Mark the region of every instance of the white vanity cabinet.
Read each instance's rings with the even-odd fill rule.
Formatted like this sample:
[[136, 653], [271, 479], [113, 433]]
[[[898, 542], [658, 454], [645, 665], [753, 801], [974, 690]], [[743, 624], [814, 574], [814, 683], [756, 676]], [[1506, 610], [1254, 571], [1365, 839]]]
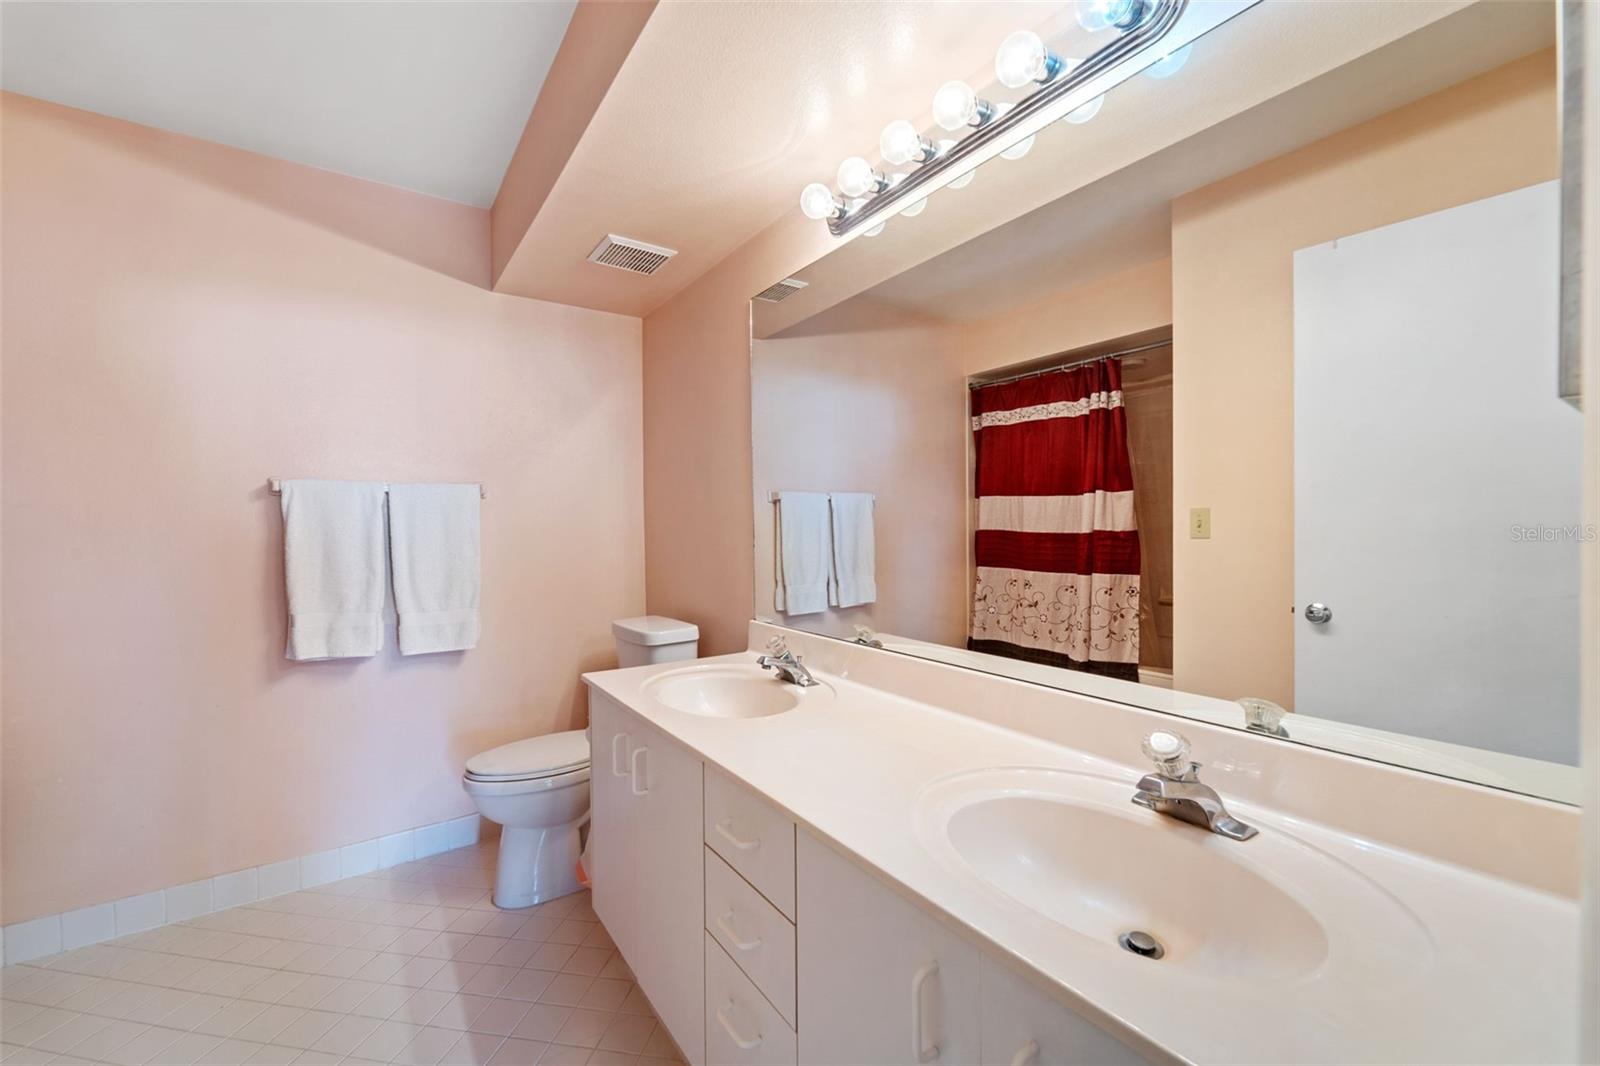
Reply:
[[596, 691], [591, 698], [593, 903], [649, 1000], [688, 1060], [698, 1066], [831, 1066], [835, 1064], [993, 1066], [1135, 1066], [1145, 1060], [1059, 1002], [1020, 969], [801, 827], [768, 798], [711, 765], [637, 714]]
[[1061, 1005], [1036, 985], [1002, 961], [985, 953], [981, 961], [982, 1021], [981, 1066], [1146, 1066], [1147, 1060], [1071, 1010]]
[[798, 833], [796, 871], [799, 1055], [800, 1063], [971, 1064], [980, 1060], [980, 960], [978, 948], [931, 915], [805, 831]]
[[703, 863], [702, 857], [703, 769], [701, 761], [639, 717], [596, 693], [591, 700], [591, 776], [593, 905], [669, 1032], [691, 1062], [703, 1062], [704, 1032]]

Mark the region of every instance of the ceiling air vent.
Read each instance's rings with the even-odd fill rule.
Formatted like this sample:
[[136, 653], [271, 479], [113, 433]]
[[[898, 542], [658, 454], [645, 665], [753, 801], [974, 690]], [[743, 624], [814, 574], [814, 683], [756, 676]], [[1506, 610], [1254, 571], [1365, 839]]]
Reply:
[[787, 278], [772, 285], [756, 295], [754, 299], [775, 303], [779, 302], [807, 287], [808, 283], [795, 278]]
[[653, 274], [678, 252], [674, 250], [609, 233], [587, 257], [591, 262], [646, 275]]

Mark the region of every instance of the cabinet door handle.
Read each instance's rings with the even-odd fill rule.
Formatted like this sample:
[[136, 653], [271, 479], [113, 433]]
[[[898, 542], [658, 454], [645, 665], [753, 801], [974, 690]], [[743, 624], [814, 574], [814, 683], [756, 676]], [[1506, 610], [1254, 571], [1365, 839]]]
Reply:
[[758, 937], [752, 940], [742, 940], [732, 926], [733, 911], [729, 910], [717, 918], [716, 924], [738, 950], [746, 952], [759, 948], [763, 942], [762, 938]]
[[618, 744], [625, 746], [629, 734], [623, 733], [618, 733], [613, 735], [611, 742], [611, 770], [614, 776], [620, 777], [627, 776], [628, 772], [627, 768], [623, 765], [625, 757]]
[[1031, 1040], [1020, 1048], [1011, 1060], [1010, 1066], [1030, 1066], [1038, 1060], [1039, 1046], [1036, 1040]]
[[937, 974], [939, 968], [937, 960], [927, 963], [917, 970], [912, 979], [912, 1011], [913, 1051], [917, 1063], [928, 1063], [938, 1059], [940, 1052], [937, 1043], [925, 1043], [924, 1038], [924, 1024], [922, 1004], [924, 986], [931, 977]]
[[715, 828], [722, 837], [737, 850], [744, 851], [756, 850], [760, 844], [760, 839], [749, 841], [743, 840], [734, 835], [731, 829], [731, 820], [724, 820], [716, 823]]
[[648, 767], [647, 760], [641, 773], [640, 757], [648, 755], [648, 747], [640, 747], [633, 750], [630, 760], [631, 787], [634, 796], [645, 796], [649, 791], [648, 783], [641, 788], [641, 781], [647, 781]]
[[718, 1021], [729, 1037], [739, 1049], [748, 1051], [755, 1048], [761, 1044], [762, 1037], [759, 1033], [753, 1038], [747, 1038], [739, 1034], [728, 1013], [729, 1009], [735, 1006], [731, 998], [726, 1005], [717, 1008], [716, 1015]]

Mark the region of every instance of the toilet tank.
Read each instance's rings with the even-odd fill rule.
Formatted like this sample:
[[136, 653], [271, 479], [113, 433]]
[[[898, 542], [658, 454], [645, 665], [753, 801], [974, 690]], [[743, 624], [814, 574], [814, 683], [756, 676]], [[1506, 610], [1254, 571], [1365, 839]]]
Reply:
[[698, 628], [693, 624], [662, 616], [648, 615], [614, 621], [613, 630], [620, 667], [627, 667], [697, 658]]

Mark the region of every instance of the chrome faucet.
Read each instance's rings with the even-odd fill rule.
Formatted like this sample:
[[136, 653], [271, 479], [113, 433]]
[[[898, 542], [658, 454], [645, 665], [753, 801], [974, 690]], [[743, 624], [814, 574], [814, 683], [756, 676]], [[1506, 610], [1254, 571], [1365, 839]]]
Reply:
[[1188, 741], [1178, 733], [1158, 730], [1148, 735], [1141, 745], [1144, 754], [1155, 763], [1156, 771], [1139, 779], [1132, 802], [1235, 840], [1244, 841], [1258, 834], [1258, 829], [1232, 818], [1216, 791], [1198, 780], [1199, 764], [1189, 759], [1190, 747]]
[[858, 624], [854, 626], [855, 634], [853, 642], [869, 647], [880, 649], [884, 647], [883, 643], [869, 627]]
[[801, 662], [799, 657], [788, 649], [782, 637], [775, 637], [767, 644], [771, 654], [757, 656], [757, 663], [763, 670], [773, 670], [779, 680], [794, 684], [800, 687], [808, 687], [818, 684], [817, 680]]

